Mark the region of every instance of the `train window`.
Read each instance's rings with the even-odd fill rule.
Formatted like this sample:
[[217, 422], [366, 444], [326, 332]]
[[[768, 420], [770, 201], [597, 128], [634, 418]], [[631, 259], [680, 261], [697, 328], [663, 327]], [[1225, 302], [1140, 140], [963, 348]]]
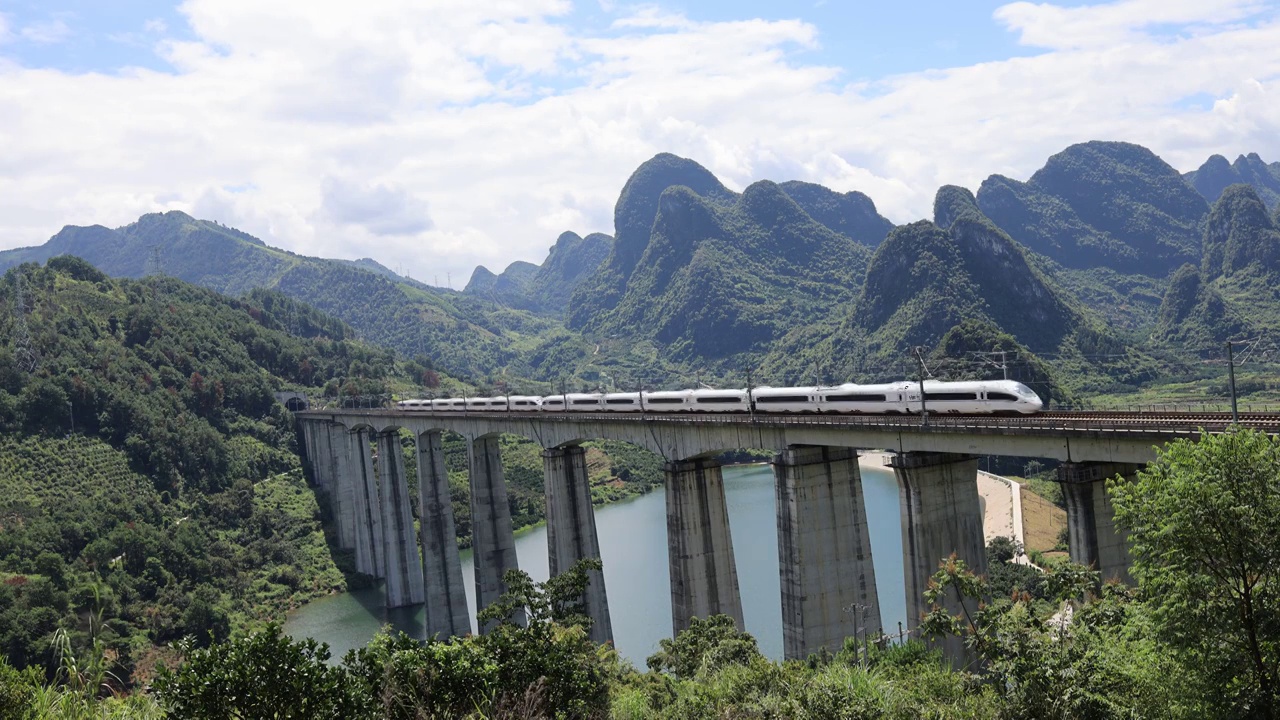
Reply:
[[518, 400], [513, 402], [514, 405], [519, 406], [527, 406], [531, 404], [529, 401], [524, 401]]
[[742, 397], [727, 396], [725, 397], [700, 397], [696, 398], [696, 403], [716, 403], [720, 404], [729, 403], [740, 403], [744, 402]]
[[1009, 393], [997, 392], [987, 392], [987, 400], [1016, 401], [1017, 397]]
[[606, 400], [606, 404], [621, 405], [632, 405], [636, 404], [637, 400], [630, 398], [615, 398]]
[[562, 405], [564, 400], [557, 399], [548, 400], [544, 401], [544, 405]]
[[810, 398], [806, 396], [764, 396], [756, 398], [757, 404], [780, 403], [803, 403], [810, 402]]
[[584, 400], [576, 400], [571, 403], [574, 405], [597, 405], [600, 401], [597, 399], [586, 399]]
[[977, 393], [950, 392], [925, 393], [926, 400], [945, 401], [954, 401], [977, 400]]
[[684, 398], [648, 398], [647, 402], [652, 405], [655, 404], [684, 404]]
[[886, 402], [886, 396], [879, 394], [838, 394], [825, 396], [826, 401], [833, 402]]

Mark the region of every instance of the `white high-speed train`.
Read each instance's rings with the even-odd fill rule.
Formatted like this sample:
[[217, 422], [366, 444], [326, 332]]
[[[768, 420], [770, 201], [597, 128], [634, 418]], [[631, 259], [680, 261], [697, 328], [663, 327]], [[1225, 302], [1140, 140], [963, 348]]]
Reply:
[[[698, 389], [620, 393], [570, 393], [546, 396], [513, 395], [509, 396], [407, 400], [396, 403], [398, 408], [405, 411], [494, 412], [585, 412], [676, 413], [685, 412], [746, 413], [919, 414], [922, 408], [920, 383], [903, 381], [883, 384], [800, 387], [759, 387], [750, 389]], [[1036, 393], [1021, 383], [1005, 380], [954, 382], [925, 381], [923, 408], [930, 413], [979, 414], [1033, 414], [1043, 409], [1043, 403]]]

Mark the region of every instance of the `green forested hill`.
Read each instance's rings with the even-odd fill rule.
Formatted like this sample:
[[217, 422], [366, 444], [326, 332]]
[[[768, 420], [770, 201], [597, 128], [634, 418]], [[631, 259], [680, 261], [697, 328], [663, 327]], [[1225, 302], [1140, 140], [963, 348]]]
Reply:
[[1168, 346], [1185, 348], [1193, 352], [1214, 353], [1229, 339], [1240, 340], [1280, 329], [1280, 228], [1270, 217], [1257, 191], [1251, 185], [1235, 184], [1223, 189], [1206, 222], [1203, 242], [1204, 254], [1199, 267], [1188, 264], [1174, 274], [1162, 304], [1153, 339]]
[[1196, 170], [1186, 173], [1184, 177], [1211, 203], [1215, 203], [1228, 187], [1235, 184], [1249, 184], [1269, 208], [1280, 208], [1280, 162], [1266, 163], [1255, 153], [1240, 156], [1231, 164], [1222, 155], [1213, 155]]
[[549, 328], [547, 322], [522, 311], [503, 309], [479, 298], [429, 287], [399, 276], [369, 260], [352, 262], [304, 257], [269, 247], [245, 233], [175, 212], [142, 216], [138, 222], [118, 229], [67, 227], [43, 246], [0, 252], [0, 271], [26, 261], [43, 261], [61, 254], [79, 255], [111, 276], [135, 278], [158, 272], [234, 296], [256, 288], [277, 289], [291, 297], [320, 308], [358, 329], [361, 337], [411, 356], [426, 355], [454, 374], [481, 377], [505, 367], [515, 356], [511, 347]]
[[24, 265], [9, 271], [0, 282], [0, 578], [0, 651], [19, 664], [55, 665], [49, 634], [59, 627], [71, 631], [77, 645], [85, 641], [89, 614], [101, 613], [102, 638], [115, 653], [117, 674], [126, 681], [135, 662], [154, 662], [153, 647], [189, 634], [201, 642], [223, 637], [244, 620], [271, 618], [297, 602], [344, 586], [323, 539], [319, 510], [299, 471], [292, 417], [273, 399], [273, 391], [290, 388], [319, 393], [325, 385], [349, 392], [376, 392], [404, 374], [390, 352], [351, 341], [348, 326], [276, 293], [258, 291], [238, 301], [174, 279], [113, 280], [78, 258], [61, 256], [44, 266]]
[[609, 254], [613, 241], [610, 236], [598, 233], [590, 234], [584, 238], [570, 231], [560, 235], [542, 266], [520, 261], [512, 263], [498, 276], [482, 266], [477, 267], [462, 293], [490, 300], [498, 304], [563, 319], [570, 297], [580, 283], [594, 274]]
[[1201, 223], [1209, 208], [1205, 200], [1179, 173], [1145, 147], [1127, 143], [1095, 141], [1072, 146], [1054, 156], [1025, 183], [995, 174], [985, 180], [977, 194], [977, 203], [985, 214], [1018, 242], [1068, 268], [1103, 268], [1162, 277], [1186, 262], [1198, 261]]
[[663, 191], [647, 244], [615, 308], [593, 319], [595, 330], [602, 334], [627, 334], [655, 339], [676, 359], [724, 359], [743, 352], [762, 351], [791, 327], [817, 321], [833, 308], [854, 298], [868, 255], [865, 247], [813, 220], [774, 183], [763, 181], [751, 185], [732, 203], [710, 202], [682, 185]]
[[[154, 647], [187, 635], [221, 638], [255, 620], [277, 619], [286, 608], [368, 578], [351, 574], [349, 553], [333, 552], [320, 523], [327, 515], [302, 478], [293, 419], [272, 396], [278, 390], [299, 390], [313, 395], [418, 392], [431, 360], [397, 361], [393, 351], [353, 341], [350, 326], [275, 291], [255, 290], [237, 300], [173, 278], [113, 279], [77, 257], [57, 256], [44, 267], [24, 263], [0, 279], [0, 651], [18, 665], [56, 665], [50, 634], [59, 628], [73, 632], [78, 645], [85, 643], [85, 618], [100, 611], [107, 630], [98, 632], [118, 659], [117, 673], [126, 682], [135, 662], [150, 667], [159, 652]], [[661, 478], [657, 458], [620, 443], [595, 443], [588, 452], [593, 494], [599, 502], [644, 492]], [[505, 437], [503, 447], [513, 518], [519, 528], [544, 520], [542, 460], [536, 443]], [[450, 437], [453, 496], [463, 543], [469, 536], [465, 445]]]
[[894, 227], [892, 223], [877, 212], [874, 202], [865, 194], [856, 191], [838, 193], [818, 184], [798, 181], [788, 181], [779, 184], [780, 188], [812, 218], [835, 232], [872, 248], [876, 247]]
[[734, 196], [717, 178], [696, 162], [663, 152], [639, 166], [624, 186], [615, 207], [615, 239], [609, 254], [595, 274], [586, 280], [573, 292], [568, 309], [568, 325], [575, 329], [594, 329], [600, 326], [603, 316], [618, 305], [626, 290], [627, 283], [649, 244], [652, 228], [659, 209], [659, 199], [668, 188], [680, 186], [713, 202], [730, 202]]
[[580, 285], [570, 301], [568, 320], [570, 327], [595, 337], [626, 337], [655, 342], [670, 362], [734, 367], [740, 354], [766, 352], [772, 343], [797, 326], [813, 324], [856, 296], [868, 255], [867, 246], [879, 243], [889, 223], [877, 214], [871, 201], [859, 193], [838, 194], [813, 184], [756, 182], [739, 195], [728, 191], [713, 175], [692, 161], [662, 153], [639, 167], [626, 184], [615, 209], [616, 242], [597, 274]]

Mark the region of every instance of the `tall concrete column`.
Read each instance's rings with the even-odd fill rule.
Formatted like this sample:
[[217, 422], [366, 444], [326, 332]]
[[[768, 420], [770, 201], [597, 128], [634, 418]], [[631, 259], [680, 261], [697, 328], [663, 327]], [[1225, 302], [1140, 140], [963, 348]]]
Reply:
[[673, 625], [673, 633], [677, 634], [689, 627], [692, 618], [724, 614], [733, 618], [740, 630], [743, 626], [742, 609], [720, 464], [710, 460], [696, 459], [665, 464], [667, 522]]
[[423, 569], [419, 558], [399, 431], [393, 430], [377, 435], [379, 484], [381, 489], [381, 510], [384, 532], [386, 575], [386, 607], [395, 608], [424, 603]]
[[[499, 439], [495, 436], [478, 438], [471, 444], [470, 473], [473, 549], [477, 612], [482, 610], [500, 597], [506, 588], [503, 578], [505, 572], [518, 568], [507, 488], [501, 462]], [[488, 626], [481, 625], [481, 632], [487, 632]]]
[[380, 506], [380, 495], [377, 485], [370, 448], [370, 431], [358, 430], [349, 435], [348, 452], [346, 457], [348, 472], [353, 481], [352, 495], [353, 499], [356, 567], [360, 572], [380, 578], [385, 577], [384, 536]]
[[1097, 569], [1105, 580], [1117, 579], [1127, 584], [1133, 584], [1129, 571], [1131, 563], [1127, 532], [1115, 524], [1114, 510], [1105, 489], [1105, 481], [1118, 475], [1130, 480], [1134, 478], [1140, 466], [1126, 463], [1064, 463], [1058, 467], [1058, 478], [1066, 500], [1070, 556], [1073, 561]]
[[[543, 452], [545, 479], [544, 485], [547, 510], [547, 531], [550, 575], [555, 577], [583, 558], [600, 558], [600, 553], [585, 459], [585, 450], [580, 446], [547, 449]], [[584, 598], [585, 612], [593, 620], [589, 636], [596, 643], [612, 642], [613, 638], [603, 573], [593, 569], [588, 575], [589, 581]]]
[[[924, 601], [923, 594], [931, 577], [938, 569], [940, 562], [954, 554], [975, 574], [984, 575], [987, 571], [983, 525], [983, 511], [977, 488], [978, 459], [973, 456], [930, 452], [912, 452], [897, 455], [890, 463], [899, 483], [908, 626], [914, 632], [922, 618], [930, 609]], [[949, 637], [940, 644], [948, 658], [958, 667], [967, 664], [969, 654], [959, 638]], [[943, 607], [954, 613], [977, 609], [951, 596]]]
[[316, 458], [318, 457], [317, 436], [316, 432], [319, 425], [318, 421], [314, 423], [301, 419], [298, 423], [302, 442], [301, 457], [304, 474], [310, 481], [313, 486], [320, 487], [321, 482], [316, 469]]
[[356, 542], [354, 492], [356, 476], [351, 472], [346, 458], [351, 440], [347, 431], [341, 425], [327, 423], [321, 432], [323, 440], [321, 446], [324, 451], [320, 461], [324, 473], [328, 475], [327, 492], [334, 520], [339, 547], [346, 549], [354, 549]]
[[422, 568], [425, 583], [426, 631], [428, 637], [439, 636], [443, 638], [467, 635], [471, 630], [463, 581], [448, 479], [440, 431], [433, 431], [421, 434], [417, 440], [418, 460], [417, 464], [420, 509]]
[[857, 450], [840, 447], [793, 446], [774, 456], [784, 652], [786, 659], [803, 659], [822, 648], [835, 652], [841, 648], [846, 637], [872, 637], [882, 629], [882, 625]]
[[330, 435], [325, 423], [308, 423], [310, 430], [308, 441], [310, 445], [308, 451], [315, 487], [330, 492], [333, 486], [332, 448], [330, 446]]

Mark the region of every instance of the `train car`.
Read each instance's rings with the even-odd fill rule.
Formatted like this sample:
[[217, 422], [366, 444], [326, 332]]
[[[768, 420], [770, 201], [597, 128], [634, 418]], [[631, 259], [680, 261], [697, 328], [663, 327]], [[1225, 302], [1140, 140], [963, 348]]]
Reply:
[[643, 393], [644, 410], [647, 412], [664, 413], [691, 412], [695, 410], [693, 403], [693, 390], [679, 390], [675, 391], [656, 391]]
[[819, 400], [820, 395], [818, 387], [773, 387], [763, 386], [751, 390], [751, 396], [757, 412], [768, 413], [815, 413], [821, 411]]
[[557, 410], [575, 412], [600, 412], [603, 407], [603, 395], [599, 393], [569, 393], [562, 395], [547, 396], [543, 398], [542, 409], [547, 410]]
[[867, 385], [847, 383], [837, 386], [815, 388], [818, 412], [842, 414], [892, 414], [905, 412], [906, 408], [903, 396], [907, 383], [894, 383]]
[[723, 413], [746, 412], [750, 411], [749, 397], [746, 390], [726, 389], [698, 389], [690, 391], [690, 398], [692, 409], [696, 412], [708, 412]]
[[513, 395], [508, 398], [510, 410], [514, 411], [535, 412], [541, 409], [542, 398], [537, 396]]
[[430, 408], [434, 411], [460, 411], [465, 409], [465, 400], [460, 398], [442, 398], [432, 400]]
[[635, 392], [633, 393], [608, 393], [603, 396], [603, 411], [608, 412], [640, 412], [644, 409], [642, 397], [641, 393]]
[[[969, 414], [1033, 414], [1043, 409], [1043, 402], [1034, 391], [1021, 383], [1005, 380], [992, 381], [965, 381], [955, 382], [925, 381], [923, 409], [930, 413]], [[921, 413], [920, 384], [904, 383], [904, 387], [913, 386], [904, 390], [907, 412]]]
[[1002, 380], [984, 382], [980, 400], [985, 404], [986, 411], [996, 413], [1034, 414], [1043, 410], [1044, 402], [1034, 391], [1025, 385], [1015, 381]]

